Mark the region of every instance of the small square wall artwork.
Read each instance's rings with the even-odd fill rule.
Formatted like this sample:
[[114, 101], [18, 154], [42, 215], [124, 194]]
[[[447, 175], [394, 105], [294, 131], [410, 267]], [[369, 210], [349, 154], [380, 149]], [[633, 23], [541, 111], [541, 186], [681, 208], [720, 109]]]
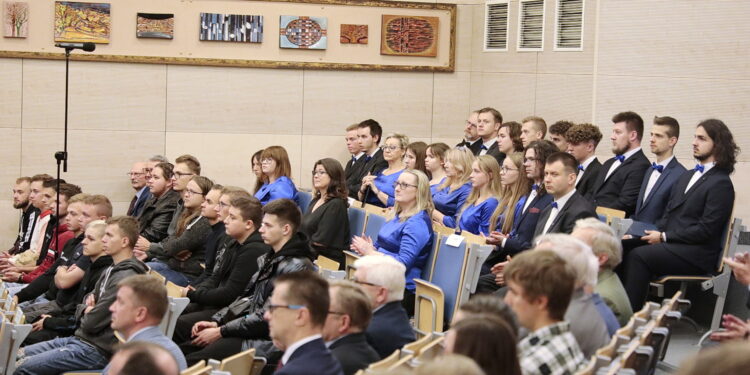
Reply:
[[28, 34], [29, 7], [27, 2], [7, 1], [3, 2], [4, 18], [4, 36], [10, 38], [26, 38]]
[[170, 39], [174, 39], [174, 14], [150, 13], [137, 13], [136, 37], [141, 38], [147, 38]]
[[303, 49], [327, 49], [327, 17], [293, 16], [282, 15], [280, 18], [280, 48]]
[[368, 44], [368, 25], [345, 24], [341, 24], [340, 37], [340, 44]]
[[259, 15], [240, 15], [209, 13], [200, 13], [200, 32], [199, 39], [202, 41], [222, 41], [233, 42], [256, 43], [262, 43], [263, 35], [263, 16]]

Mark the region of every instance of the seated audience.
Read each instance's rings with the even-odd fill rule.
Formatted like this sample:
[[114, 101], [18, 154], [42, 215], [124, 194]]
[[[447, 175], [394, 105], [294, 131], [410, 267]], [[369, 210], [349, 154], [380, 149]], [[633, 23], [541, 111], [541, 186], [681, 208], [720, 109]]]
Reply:
[[403, 157], [403, 161], [406, 169], [414, 169], [419, 170], [426, 174], [431, 179], [431, 175], [425, 164], [426, 152], [427, 144], [421, 141], [417, 142], [413, 142], [408, 144], [406, 151]]
[[465, 318], [452, 325], [445, 335], [445, 352], [464, 355], [472, 359], [481, 367], [485, 374], [497, 374], [522, 375], [517, 350], [517, 341], [512, 329], [509, 324], [496, 316], [483, 315]]
[[266, 245], [273, 249], [261, 257], [258, 262], [258, 270], [252, 277], [243, 293], [227, 307], [220, 310], [208, 320], [195, 323], [189, 333], [182, 332], [180, 337], [195, 337], [192, 341], [181, 343], [181, 348], [186, 355], [188, 365], [192, 365], [201, 360], [225, 358], [246, 348], [256, 348], [256, 355], [269, 356], [273, 350], [268, 333], [268, 324], [263, 320], [264, 306], [273, 291], [273, 281], [280, 275], [305, 270], [313, 270], [312, 257], [307, 238], [301, 233], [297, 231], [301, 221], [301, 214], [296, 204], [290, 199], [279, 199], [268, 203], [263, 209], [264, 214], [259, 231]]
[[211, 227], [207, 219], [201, 215], [201, 206], [214, 183], [204, 176], [193, 176], [183, 191], [183, 208], [176, 225], [175, 232], [159, 243], [150, 243], [146, 253], [136, 250], [135, 254], [141, 261], [150, 260], [147, 264], [151, 269], [161, 274], [168, 280], [180, 286], [185, 286], [202, 273], [203, 269], [201, 265], [205, 260], [205, 241], [211, 232]]
[[359, 199], [358, 194], [361, 189], [361, 185], [365, 176], [370, 175], [376, 175], [382, 170], [388, 167], [388, 163], [383, 159], [383, 150], [378, 146], [382, 140], [382, 129], [379, 123], [372, 119], [367, 119], [358, 124], [357, 130], [360, 146], [360, 150], [365, 153], [364, 158], [365, 163], [357, 173], [353, 173], [350, 179], [346, 180], [352, 182], [348, 186], [349, 196], [355, 199]]
[[625, 326], [633, 315], [633, 311], [631, 307], [630, 302], [620, 279], [614, 270], [620, 263], [622, 259], [622, 248], [621, 243], [610, 226], [595, 218], [578, 219], [571, 235], [588, 244], [592, 249], [598, 260], [599, 268], [596, 286], [593, 291], [598, 294], [615, 315], [620, 326]]
[[496, 159], [498, 166], [502, 164], [505, 154], [501, 152], [498, 147], [497, 138], [498, 131], [502, 123], [503, 118], [499, 111], [493, 108], [487, 107], [479, 110], [478, 113], [477, 132], [483, 141], [479, 152], [476, 156], [489, 155]]
[[140, 230], [140, 236], [151, 243], [156, 243], [160, 242], [168, 236], [168, 228], [180, 197], [179, 193], [172, 189], [174, 172], [172, 164], [166, 163], [159, 163], [151, 169], [148, 184], [152, 196], [146, 202], [138, 218]]
[[[42, 201], [42, 195], [43, 183], [47, 181], [53, 180], [53, 177], [47, 174], [38, 174], [30, 177], [29, 190], [29, 194], [28, 198], [34, 215], [29, 217], [30, 223], [27, 227], [28, 233], [23, 237], [28, 237], [28, 241], [27, 248], [23, 251], [40, 246], [40, 241], [44, 238], [43, 232], [49, 220], [48, 213], [46, 218], [41, 218], [41, 214], [45, 207]], [[15, 254], [3, 254], [0, 258], [1, 263], [4, 264], [8, 261], [9, 255], [15, 255], [22, 252], [18, 252]]]
[[355, 273], [352, 281], [361, 285], [363, 289], [368, 295], [372, 304], [373, 312], [372, 319], [365, 332], [368, 342], [377, 352], [381, 358], [385, 358], [408, 343], [415, 341], [415, 336], [405, 309], [402, 304], [405, 284], [405, 268], [403, 264], [390, 257], [372, 255], [363, 257], [354, 262]]
[[434, 143], [429, 145], [428, 145], [425, 151], [425, 168], [428, 173], [426, 173], [430, 178], [430, 186], [432, 196], [438, 191], [438, 187], [444, 182], [446, 175], [444, 164], [447, 152], [450, 148], [446, 143]]
[[353, 375], [359, 370], [367, 368], [370, 364], [379, 360], [380, 356], [368, 343], [364, 332], [367, 328], [372, 317], [372, 309], [370, 299], [360, 287], [351, 281], [329, 281], [330, 306], [323, 330], [323, 338], [335, 358], [339, 361], [345, 375]]
[[133, 246], [138, 237], [138, 226], [136, 220], [130, 217], [121, 216], [109, 219], [103, 239], [104, 252], [112, 257], [113, 266], [105, 271], [106, 276], [101, 278], [92, 292], [85, 297], [85, 305], [78, 328], [73, 336], [55, 339], [28, 346], [19, 350], [17, 374], [41, 375], [48, 374], [57, 374], [66, 371], [100, 369], [105, 367], [113, 351], [113, 347], [118, 341], [110, 325], [111, 315], [109, 308], [116, 298], [116, 286], [119, 281], [134, 274], [144, 274], [148, 268], [132, 256]]
[[472, 155], [476, 155], [480, 152], [482, 144], [483, 143], [481, 137], [477, 134], [478, 111], [472, 111], [466, 121], [464, 127], [464, 139], [456, 145], [457, 149], [465, 150], [469, 151]]
[[224, 217], [220, 215], [220, 210], [217, 209], [220, 202], [220, 198], [225, 186], [218, 184], [214, 184], [206, 195], [203, 202], [200, 207], [200, 215], [206, 219], [211, 228], [203, 243], [205, 255], [205, 262], [201, 273], [198, 277], [193, 279], [188, 285], [198, 285], [211, 276], [214, 268], [217, 252], [217, 248], [221, 246], [225, 234]]
[[365, 154], [360, 145], [358, 135], [358, 124], [352, 124], [346, 128], [346, 132], [345, 139], [347, 150], [351, 157], [347, 162], [345, 168], [344, 167], [347, 188], [355, 183], [354, 178], [360, 177], [360, 181], [356, 181], [357, 183], [361, 183], [361, 170], [367, 162]]
[[388, 167], [376, 173], [369, 174], [363, 177], [359, 193], [359, 200], [363, 202], [375, 205], [381, 207], [391, 207], [394, 203], [394, 183], [405, 169], [403, 158], [409, 138], [402, 134], [396, 133], [387, 136], [383, 147], [383, 157]]
[[342, 270], [345, 265], [343, 251], [348, 250], [351, 238], [348, 215], [348, 198], [344, 173], [339, 162], [330, 158], [325, 158], [317, 161], [314, 165], [312, 174], [313, 198], [302, 218], [301, 231], [309, 238], [311, 246], [316, 255], [322, 255], [339, 263]]
[[446, 178], [434, 190], [432, 194], [435, 207], [432, 213], [433, 221], [441, 225], [448, 226], [454, 226], [456, 216], [471, 192], [472, 184], [469, 179], [472, 172], [472, 165], [475, 157], [465, 150], [453, 149], [446, 152], [443, 164], [445, 171]]
[[151, 195], [149, 188], [147, 184], [146, 174], [147, 162], [134, 162], [130, 170], [127, 174], [130, 180], [131, 186], [135, 191], [135, 194], [132, 199], [128, 208], [127, 213], [128, 216], [137, 217], [141, 211], [145, 203]]
[[520, 324], [530, 331], [529, 335], [522, 339], [518, 345], [521, 369], [524, 375], [575, 373], [585, 363], [585, 359], [564, 317], [571, 299], [576, 279], [575, 271], [560, 256], [548, 250], [540, 250], [521, 253], [510, 262], [504, 272], [509, 289], [504, 300], [515, 312]]
[[524, 118], [521, 122], [521, 133], [520, 138], [522, 142], [523, 147], [528, 147], [532, 142], [537, 141], [544, 140], [547, 130], [547, 126], [545, 121], [540, 117], [532, 116]]
[[490, 231], [490, 222], [493, 214], [499, 202], [498, 200], [501, 196], [500, 167], [494, 158], [478, 156], [472, 164], [472, 172], [470, 176], [472, 187], [471, 191], [464, 204], [461, 208], [457, 216], [457, 220], [445, 219], [446, 226], [455, 228], [475, 234], [489, 235]]
[[265, 176], [262, 171], [261, 162], [261, 157], [263, 150], [259, 150], [253, 154], [251, 158], [252, 170], [256, 180], [254, 188], [252, 194], [256, 194], [261, 188], [265, 182]]
[[177, 363], [173, 355], [163, 347], [159, 345], [144, 341], [132, 341], [121, 345], [113, 357], [109, 365], [108, 375], [140, 375], [144, 374], [155, 375], [178, 375], [180, 371]]
[[4, 254], [0, 254], [0, 258], [6, 255], [13, 255], [28, 250], [31, 242], [31, 236], [36, 219], [38, 215], [38, 211], [31, 203], [29, 197], [31, 190], [30, 188], [31, 178], [27, 177], [20, 177], [16, 179], [13, 189], [13, 208], [21, 211], [21, 217], [19, 221], [18, 235], [12, 247]]
[[446, 354], [420, 364], [413, 372], [414, 375], [486, 375], [486, 373], [471, 359], [463, 355], [457, 354]]
[[410, 315], [413, 315], [414, 303], [414, 296], [416, 285], [413, 280], [420, 277], [432, 247], [432, 240], [433, 232], [430, 215], [433, 207], [429, 192], [429, 181], [422, 171], [408, 170], [400, 175], [396, 184], [394, 213], [395, 217], [384, 224], [379, 233], [376, 242], [368, 237], [353, 236], [351, 249], [362, 255], [386, 255], [394, 258], [406, 266], [406, 292], [404, 300], [404, 305]]
[[31, 204], [36, 212], [35, 217], [35, 222], [31, 229], [29, 245], [27, 250], [12, 255], [8, 254], [4, 254], [0, 260], [0, 271], [5, 273], [12, 272], [7, 278], [3, 276], [3, 280], [13, 282], [18, 282], [18, 277], [20, 273], [19, 267], [23, 266], [25, 270], [29, 270], [32, 263], [38, 259], [39, 250], [43, 245], [44, 239], [47, 234], [49, 222], [52, 216], [52, 212], [48, 207], [48, 203], [44, 203], [43, 190], [43, 183], [50, 181], [57, 181], [48, 175], [45, 174], [41, 175], [36, 175], [31, 178], [29, 198]]
[[561, 152], [566, 152], [568, 148], [568, 142], [566, 136], [567, 132], [574, 124], [569, 121], [562, 120], [556, 122], [548, 128], [550, 139], [557, 147]]
[[291, 167], [288, 155], [286, 149], [281, 146], [271, 146], [263, 150], [261, 157], [261, 168], [264, 179], [264, 183], [260, 189], [255, 193], [255, 197], [259, 199], [262, 205], [277, 199], [295, 199], [297, 190], [291, 178]]
[[512, 121], [501, 124], [498, 130], [497, 139], [498, 147], [499, 151], [507, 155], [511, 153], [518, 152], [523, 153], [524, 147], [520, 138], [521, 132], [521, 124], [515, 121]]
[[[177, 363], [180, 371], [187, 367], [184, 356], [175, 343], [161, 332], [159, 326], [168, 308], [167, 290], [161, 280], [149, 275], [134, 275], [120, 281], [117, 285], [116, 299], [109, 308], [111, 315], [111, 328], [121, 334], [126, 343], [135, 342], [147, 342], [155, 344], [167, 350], [173, 356]], [[112, 371], [109, 364], [104, 370], [105, 374]]]
[[565, 151], [574, 156], [578, 164], [578, 173], [576, 179], [576, 191], [588, 200], [593, 200], [594, 186], [602, 167], [596, 156], [596, 149], [602, 138], [602, 134], [597, 126], [587, 123], [573, 125], [565, 135], [568, 146], [567, 150], [559, 150]]
[[268, 322], [270, 336], [275, 346], [284, 352], [275, 375], [303, 375], [307, 374], [336, 375], [343, 375], [341, 366], [326, 346], [322, 338], [323, 329], [330, 307], [327, 281], [314, 272], [308, 270], [280, 275], [274, 282], [274, 290], [265, 307], [264, 319]]

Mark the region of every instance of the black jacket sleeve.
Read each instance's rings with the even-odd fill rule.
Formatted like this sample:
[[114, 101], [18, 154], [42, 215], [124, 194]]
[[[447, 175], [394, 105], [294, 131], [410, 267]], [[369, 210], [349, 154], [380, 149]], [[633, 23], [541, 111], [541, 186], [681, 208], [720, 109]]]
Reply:
[[254, 243], [247, 246], [226, 250], [234, 253], [229, 257], [225, 253], [219, 272], [214, 273], [206, 282], [198, 286], [196, 290], [188, 292], [187, 297], [193, 302], [206, 306], [223, 307], [228, 305], [238, 297], [246, 287], [251, 278], [257, 271], [258, 267], [257, 262], [257, 258], [268, 251], [260, 244]]

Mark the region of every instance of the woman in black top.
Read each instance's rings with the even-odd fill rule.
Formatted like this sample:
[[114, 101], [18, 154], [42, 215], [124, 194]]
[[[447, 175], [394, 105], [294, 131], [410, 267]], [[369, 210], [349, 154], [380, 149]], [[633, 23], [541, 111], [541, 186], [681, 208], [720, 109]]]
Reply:
[[330, 158], [325, 158], [316, 162], [312, 173], [313, 199], [303, 217], [302, 224], [300, 230], [309, 237], [311, 246], [316, 253], [339, 262], [342, 270], [344, 266], [344, 258], [343, 251], [349, 248], [351, 237], [347, 211], [348, 207], [347, 192], [344, 170], [338, 161]]

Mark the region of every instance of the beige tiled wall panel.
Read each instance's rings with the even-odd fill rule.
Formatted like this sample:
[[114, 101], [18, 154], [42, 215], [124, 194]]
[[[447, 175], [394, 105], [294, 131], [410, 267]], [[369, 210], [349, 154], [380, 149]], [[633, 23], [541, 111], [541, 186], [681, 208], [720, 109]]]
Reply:
[[557, 74], [537, 74], [535, 114], [544, 118], [548, 126], [559, 120], [566, 120], [576, 122], [589, 122], [591, 118], [592, 84], [593, 80], [591, 75]]
[[472, 47], [472, 40], [477, 37], [474, 33], [474, 25], [473, 27], [474, 13], [476, 8], [481, 8], [481, 5], [457, 5], [457, 12], [456, 45], [456, 52], [455, 56], [456, 60], [456, 71], [471, 71]]
[[[12, 246], [18, 234], [18, 222], [20, 211], [13, 208], [12, 205], [12, 200], [8, 199], [0, 200], [0, 214], [4, 219], [0, 221], [0, 252], [4, 252]], [[8, 194], [3, 197], [10, 197]], [[5, 190], [9, 192], [9, 189]]]
[[476, 73], [472, 72], [471, 81], [470, 108], [475, 110], [485, 107], [493, 107], [500, 111], [503, 116], [503, 121], [519, 121], [524, 117], [535, 113], [535, 91], [537, 75], [521, 73]]
[[0, 59], [0, 89], [0, 127], [5, 128], [21, 128], [22, 81], [22, 60], [16, 59]]
[[303, 88], [302, 83], [303, 72], [299, 70], [249, 69], [188, 66], [168, 66], [166, 103], [167, 113], [166, 127], [168, 131], [185, 132], [250, 133], [301, 134], [301, 129]]
[[743, 219], [743, 224], [747, 225], [747, 222], [750, 221], [750, 192], [747, 188], [750, 184], [750, 173], [746, 173], [750, 170], [750, 162], [745, 161], [737, 163], [735, 173], [731, 176], [735, 191], [735, 203], [734, 216]]
[[[28, 128], [63, 128], [64, 122], [64, 99], [65, 77], [65, 63], [55, 60], [37, 60], [25, 59], [23, 63], [23, 107], [23, 127]], [[72, 65], [80, 64], [74, 61]]]
[[345, 142], [343, 129], [338, 134], [329, 136], [309, 135], [302, 136], [302, 148], [301, 153], [303, 156], [299, 176], [296, 183], [305, 188], [311, 188], [311, 172], [316, 161], [325, 158], [333, 158], [339, 161], [344, 168], [351, 155], [347, 151]]
[[2, 147], [0, 147], [0, 185], [5, 193], [2, 198], [11, 200], [10, 189], [15, 182], [16, 178], [20, 177], [21, 171], [21, 129], [17, 128], [0, 128], [0, 140], [2, 140]]
[[[545, 4], [545, 29], [544, 52], [538, 54], [538, 64], [537, 69], [539, 73], [557, 73], [590, 74], [593, 68], [594, 63], [595, 37], [596, 33], [595, 26], [597, 1], [584, 1], [583, 51], [559, 50], [555, 49], [556, 8], [557, 4], [557, 0], [547, 0]], [[513, 36], [517, 39], [517, 33]]]
[[433, 74], [417, 73], [320, 71], [304, 71], [304, 134], [326, 135], [340, 134], [347, 125], [369, 118], [376, 119], [383, 127], [386, 133], [397, 130], [411, 136], [430, 137], [432, 115]]
[[469, 72], [457, 72], [449, 75], [435, 74], [434, 82], [432, 136], [448, 136], [456, 134], [457, 131], [462, 131], [466, 119], [469, 112], [473, 109], [470, 107], [471, 85], [471, 78], [472, 74]]

